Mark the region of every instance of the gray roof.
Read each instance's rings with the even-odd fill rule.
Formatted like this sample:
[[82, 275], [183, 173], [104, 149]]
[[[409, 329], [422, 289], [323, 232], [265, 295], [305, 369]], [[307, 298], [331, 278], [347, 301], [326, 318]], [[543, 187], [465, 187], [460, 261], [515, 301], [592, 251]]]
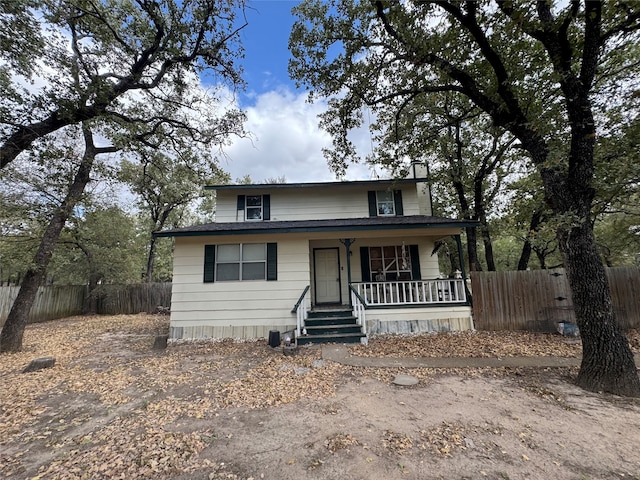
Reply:
[[279, 184], [276, 183], [258, 184], [234, 184], [214, 185], [204, 186], [205, 190], [234, 190], [257, 189], [277, 189], [300, 188], [322, 188], [338, 186], [338, 187], [359, 186], [379, 187], [386, 186], [391, 186], [405, 184], [414, 184], [418, 182], [428, 182], [428, 178], [404, 178], [402, 179], [365, 180], [330, 182], [285, 183]]
[[284, 221], [273, 221], [210, 223], [158, 232], [154, 236], [161, 237], [229, 235], [247, 234], [278, 234], [285, 233], [341, 231], [370, 230], [400, 230], [444, 228], [461, 228], [478, 226], [478, 222], [470, 220], [461, 220], [431, 216], [416, 215], [412, 216], [390, 216], [318, 220]]

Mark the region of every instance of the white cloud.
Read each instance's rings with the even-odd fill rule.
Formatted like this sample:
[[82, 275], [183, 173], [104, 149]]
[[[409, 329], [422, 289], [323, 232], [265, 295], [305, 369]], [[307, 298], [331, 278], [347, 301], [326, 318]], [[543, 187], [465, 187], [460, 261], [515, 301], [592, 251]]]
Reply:
[[[253, 140], [245, 139], [236, 140], [226, 151], [230, 158], [222, 163], [222, 168], [230, 173], [233, 180], [248, 174], [256, 184], [270, 178], [285, 176], [288, 182], [336, 181], [335, 173], [331, 172], [322, 153], [322, 148], [331, 146], [331, 139], [327, 133], [319, 129], [317, 115], [325, 110], [327, 104], [319, 101], [313, 104], [306, 103], [306, 93], [294, 93], [286, 89], [279, 89], [256, 96], [254, 105], [246, 109], [248, 120], [245, 128], [253, 135]], [[371, 179], [371, 173], [366, 165], [350, 165], [345, 179], [354, 180]], [[356, 134], [369, 136], [363, 129]], [[368, 138], [359, 143], [369, 145]]]

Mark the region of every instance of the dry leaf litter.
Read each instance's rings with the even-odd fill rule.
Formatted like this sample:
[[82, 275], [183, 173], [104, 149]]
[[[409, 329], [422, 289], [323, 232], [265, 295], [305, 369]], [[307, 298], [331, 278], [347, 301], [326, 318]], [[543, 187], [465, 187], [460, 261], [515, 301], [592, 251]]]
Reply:
[[[333, 396], [337, 384], [358, 376], [367, 376], [386, 382], [404, 370], [351, 368], [322, 361], [320, 348], [302, 348], [296, 356], [286, 356], [263, 341], [247, 342], [230, 341], [173, 344], [160, 353], [150, 349], [154, 336], [168, 331], [168, 316], [139, 314], [133, 315], [76, 317], [27, 326], [23, 352], [0, 355], [0, 476], [22, 478], [35, 461], [38, 467], [33, 479], [166, 478], [198, 471], [210, 471], [209, 478], [238, 478], [221, 466], [199, 457], [199, 453], [218, 438], [216, 431], [208, 428], [191, 431], [181, 429], [181, 419], [214, 419], [228, 408], [265, 408], [312, 398], [325, 398]], [[351, 354], [366, 356], [483, 356], [536, 355], [579, 356], [580, 343], [569, 343], [561, 336], [515, 332], [509, 333], [475, 332], [471, 333], [386, 337], [373, 338], [368, 346], [352, 346]], [[417, 447], [442, 455], [466, 448], [464, 426], [444, 424], [429, 431], [422, 431], [413, 439], [406, 435], [390, 431], [385, 432], [383, 445], [395, 454]], [[358, 445], [358, 441], [353, 435], [341, 433], [327, 439], [325, 446], [331, 453]], [[20, 373], [33, 358], [53, 355], [57, 361], [53, 368], [27, 374]], [[442, 371], [415, 369], [410, 372], [423, 384]], [[466, 375], [500, 375], [498, 370], [476, 369], [457, 372]], [[640, 335], [635, 330], [627, 335], [634, 350], [640, 349]]]

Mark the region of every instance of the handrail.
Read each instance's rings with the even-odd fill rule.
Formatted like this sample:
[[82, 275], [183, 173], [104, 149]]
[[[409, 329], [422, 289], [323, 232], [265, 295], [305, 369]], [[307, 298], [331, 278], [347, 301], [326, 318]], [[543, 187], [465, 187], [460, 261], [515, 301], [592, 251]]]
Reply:
[[308, 313], [307, 302], [307, 295], [311, 286], [307, 285], [291, 313], [296, 313], [296, 340], [304, 331], [304, 325], [307, 318]]
[[349, 288], [354, 295], [355, 293], [356, 298], [362, 303], [365, 309], [368, 307], [366, 306], [368, 306], [366, 301], [358, 292], [353, 286], [352, 284], [349, 284]]
[[300, 296], [297, 302], [291, 311], [291, 313], [296, 313], [300, 304], [301, 304], [303, 300], [310, 288], [310, 284], [309, 286], [308, 284]]
[[360, 324], [361, 330], [364, 335], [361, 339], [361, 342], [365, 344], [367, 343], [367, 330], [366, 315], [365, 311], [367, 307], [366, 302], [354, 288], [350, 283], [349, 287], [351, 295], [351, 301], [353, 312], [353, 314], [356, 318], [359, 326]]

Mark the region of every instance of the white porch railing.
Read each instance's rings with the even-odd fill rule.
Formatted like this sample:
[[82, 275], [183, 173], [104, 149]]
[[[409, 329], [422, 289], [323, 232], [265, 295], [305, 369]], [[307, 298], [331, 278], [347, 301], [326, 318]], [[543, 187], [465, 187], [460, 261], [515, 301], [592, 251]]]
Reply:
[[368, 307], [376, 306], [419, 304], [433, 304], [462, 303], [467, 302], [464, 279], [436, 279], [434, 280], [400, 281], [380, 282], [361, 282], [352, 284], [355, 290], [365, 301]]
[[292, 310], [292, 313], [296, 313], [297, 320], [296, 323], [296, 338], [301, 335], [305, 324], [305, 322], [308, 317], [308, 313], [311, 307], [310, 302], [310, 297], [309, 293], [310, 289], [310, 286], [306, 286], [298, 301]]
[[366, 345], [367, 339], [367, 332], [366, 315], [365, 311], [366, 309], [366, 305], [362, 296], [358, 294], [356, 289], [354, 287], [352, 283], [349, 287], [350, 289], [351, 300], [353, 312], [354, 317], [356, 317], [357, 323], [361, 328], [362, 333], [366, 335], [362, 340]]

